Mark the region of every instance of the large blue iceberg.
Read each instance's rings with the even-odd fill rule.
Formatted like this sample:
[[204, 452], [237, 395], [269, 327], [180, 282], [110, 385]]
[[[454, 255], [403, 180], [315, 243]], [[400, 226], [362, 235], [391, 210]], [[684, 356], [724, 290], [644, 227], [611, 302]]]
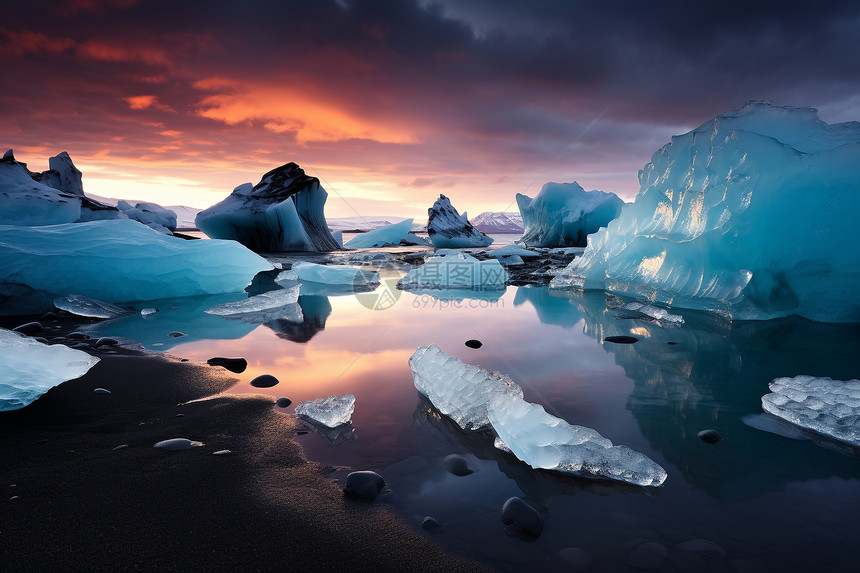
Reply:
[[860, 282], [860, 243], [852, 237], [860, 207], [860, 122], [828, 124], [819, 119], [815, 109], [787, 107], [764, 101], [752, 101], [739, 110], [720, 115], [659, 149], [639, 175], [641, 188], [634, 204], [626, 205], [617, 219], [589, 238], [587, 250], [551, 281], [551, 288], [602, 289], [664, 305], [706, 310], [733, 319], [766, 319], [794, 314], [821, 322], [860, 322], [860, 300], [855, 293]]
[[57, 294], [80, 294], [111, 302], [160, 299], [206, 294], [241, 292], [251, 281], [257, 272], [274, 268], [266, 260], [233, 241], [207, 240], [189, 241], [161, 234], [136, 221], [122, 219], [36, 227], [0, 225], [0, 292], [14, 288]]
[[539, 247], [585, 247], [587, 237], [606, 225], [620, 214], [624, 203], [616, 194], [600, 191], [586, 191], [577, 183], [550, 183], [545, 184], [534, 199], [518, 193], [516, 198], [525, 228], [521, 241], [528, 246]]
[[196, 227], [212, 238], [236, 240], [252, 250], [260, 252], [293, 251], [328, 251], [341, 249], [340, 245], [328, 229], [324, 215], [324, 205], [328, 195], [317, 178], [308, 176], [296, 163], [288, 163], [265, 174], [256, 186], [246, 183], [235, 188], [231, 195], [219, 203], [199, 213], [196, 218]]

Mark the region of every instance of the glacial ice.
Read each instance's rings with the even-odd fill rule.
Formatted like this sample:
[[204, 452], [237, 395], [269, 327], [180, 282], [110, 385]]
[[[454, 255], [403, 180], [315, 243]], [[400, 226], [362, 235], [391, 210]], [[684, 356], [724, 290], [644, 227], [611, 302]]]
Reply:
[[495, 257], [516, 255], [525, 258], [533, 258], [540, 257], [542, 253], [532, 250], [526, 249], [517, 245], [512, 244], [488, 251], [491, 256]]
[[425, 256], [423, 265], [412, 269], [398, 282], [398, 288], [405, 290], [428, 289], [465, 289], [498, 290], [504, 289], [509, 276], [497, 259], [491, 259], [482, 261], [464, 252], [453, 250], [439, 250], [436, 254]]
[[819, 322], [850, 322], [860, 320], [860, 303], [855, 290], [860, 281], [860, 244], [849, 236], [860, 210], [860, 122], [829, 125], [819, 119], [814, 109], [786, 107], [755, 100], [739, 110], [721, 115], [684, 135], [673, 137], [671, 142], [658, 151], [640, 173], [640, 191], [634, 203], [624, 207], [620, 216], [589, 239], [588, 248], [551, 281], [551, 288], [602, 289], [659, 304], [703, 310], [735, 319], [767, 319], [795, 314]]
[[313, 421], [331, 428], [350, 422], [355, 406], [355, 396], [351, 394], [346, 394], [342, 396], [333, 395], [323, 398], [302, 402], [297, 405], [295, 411], [296, 415], [307, 418]]
[[603, 478], [645, 486], [661, 486], [667, 476], [665, 470], [646, 456], [623, 446], [615, 446], [594, 429], [573, 425], [546, 413], [542, 406], [525, 401], [520, 387], [503, 373], [489, 372], [479, 367], [467, 364], [442, 352], [435, 344], [418, 348], [409, 361], [416, 389], [430, 400], [439, 411], [448, 416], [464, 429], [477, 430], [490, 426], [497, 434], [496, 447], [507, 450], [532, 467], [557, 471], [585, 477]]
[[307, 176], [296, 163], [288, 163], [265, 174], [256, 186], [246, 183], [235, 188], [231, 195], [219, 203], [199, 213], [196, 218], [197, 227], [211, 238], [233, 239], [253, 250], [262, 252], [285, 251], [325, 251], [338, 250], [340, 246], [327, 227], [323, 210], [328, 195], [317, 178]]
[[66, 311], [77, 316], [93, 318], [108, 319], [116, 318], [132, 314], [129, 310], [100, 300], [85, 296], [76, 294], [68, 294], [54, 298], [54, 305], [57, 309]]
[[802, 375], [775, 379], [769, 385], [771, 393], [764, 395], [761, 400], [764, 411], [797, 426], [860, 448], [860, 380], [838, 381], [830, 378]]
[[177, 229], [177, 216], [175, 212], [153, 203], [139, 202], [132, 206], [128, 201], [120, 200], [117, 204], [118, 209], [124, 213], [129, 218], [138, 221], [163, 234], [170, 234]]
[[525, 228], [521, 241], [528, 246], [551, 247], [586, 246], [587, 236], [604, 227], [620, 214], [624, 202], [616, 194], [600, 191], [586, 191], [577, 183], [550, 183], [545, 184], [534, 199], [522, 194], [517, 194], [516, 198]]
[[289, 322], [302, 323], [304, 318], [301, 308], [298, 303], [300, 285], [296, 285], [289, 288], [282, 288], [255, 295], [243, 300], [225, 303], [211, 307], [205, 313], [255, 323], [263, 323], [275, 320], [285, 320]]
[[19, 285], [57, 295], [75, 293], [110, 302], [148, 300], [206, 294], [241, 292], [257, 272], [274, 268], [264, 259], [232, 241], [188, 241], [160, 234], [137, 222], [125, 219], [96, 221], [40, 227], [0, 226], [0, 283]]
[[679, 315], [669, 313], [666, 309], [635, 301], [626, 304], [621, 307], [615, 318], [635, 319], [639, 319], [651, 321], [661, 325], [679, 325], [684, 323], [683, 317]]
[[406, 219], [398, 223], [391, 224], [368, 231], [358, 235], [346, 243], [345, 248], [367, 248], [393, 246], [404, 244], [411, 245], [430, 246], [429, 242], [409, 232], [413, 224], [413, 219]]
[[81, 218], [81, 202], [78, 197], [34, 180], [26, 169], [26, 165], [15, 160], [10, 149], [0, 161], [0, 225], [53, 225], [73, 222]]
[[469, 222], [465, 212], [461, 216], [445, 195], [440, 195], [439, 199], [428, 210], [428, 223], [427, 230], [430, 240], [436, 248], [484, 247], [491, 244], [494, 240], [473, 227]]
[[291, 269], [298, 277], [302, 281], [334, 285], [343, 285], [361, 287], [369, 287], [380, 283], [379, 274], [373, 271], [358, 269], [349, 266], [325, 265], [302, 261], [293, 264]]
[[80, 377], [100, 360], [84, 352], [61, 345], [48, 345], [16, 332], [0, 328], [0, 411], [13, 410], [25, 407], [53, 387], [65, 381]]

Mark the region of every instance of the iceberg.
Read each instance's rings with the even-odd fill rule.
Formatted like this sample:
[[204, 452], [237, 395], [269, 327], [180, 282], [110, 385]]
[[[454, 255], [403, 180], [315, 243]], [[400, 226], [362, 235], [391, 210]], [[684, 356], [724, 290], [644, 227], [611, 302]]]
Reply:
[[25, 407], [53, 387], [65, 381], [80, 377], [100, 360], [84, 352], [61, 345], [48, 345], [13, 331], [0, 328], [0, 411], [19, 409]]
[[774, 379], [769, 385], [770, 393], [763, 396], [761, 400], [764, 411], [794, 425], [860, 448], [860, 380], [838, 381], [830, 378], [802, 375]]
[[81, 216], [81, 200], [75, 194], [59, 190], [33, 179], [25, 164], [15, 160], [12, 150], [8, 150], [0, 161], [0, 225], [24, 225], [31, 226], [52, 225], [76, 222]]
[[428, 210], [428, 223], [427, 230], [430, 240], [436, 248], [484, 247], [491, 244], [494, 240], [473, 227], [469, 222], [465, 213], [461, 216], [445, 195], [440, 195], [439, 199]]
[[117, 208], [121, 211], [129, 218], [140, 222], [150, 227], [159, 232], [166, 234], [170, 234], [177, 229], [177, 214], [173, 211], [153, 203], [139, 202], [132, 206], [128, 201], [120, 200], [117, 204]]
[[435, 255], [424, 256], [424, 264], [416, 268], [411, 269], [399, 282], [397, 287], [403, 290], [430, 289], [467, 289], [490, 290], [504, 290], [509, 276], [507, 272], [497, 259], [479, 260], [467, 253], [455, 250], [439, 250]]
[[409, 233], [413, 223], [413, 219], [406, 219], [400, 222], [383, 226], [358, 235], [345, 244], [345, 248], [366, 248], [381, 247], [403, 245], [411, 245], [430, 246], [430, 243], [422, 238]]
[[625, 446], [617, 446], [593, 429], [569, 424], [565, 421], [546, 413], [542, 406], [525, 401], [521, 388], [506, 375], [498, 372], [489, 372], [479, 367], [467, 364], [442, 352], [435, 344], [418, 348], [409, 361], [416, 389], [430, 400], [439, 411], [452, 419], [463, 429], [478, 430], [491, 427], [499, 437], [495, 443], [499, 449], [509, 451], [531, 467], [556, 471], [584, 477], [602, 478], [650, 487], [661, 486], [667, 476], [665, 470], [648, 457]]
[[360, 287], [369, 287], [380, 283], [378, 272], [353, 268], [348, 266], [324, 265], [304, 261], [293, 264], [291, 270], [295, 273], [299, 280], [303, 281], [333, 285], [348, 285]]
[[57, 309], [65, 311], [75, 315], [89, 318], [110, 319], [133, 314], [130, 310], [102, 301], [86, 296], [74, 294], [69, 294], [54, 298], [54, 305]]
[[256, 186], [246, 183], [235, 188], [231, 195], [219, 203], [200, 212], [196, 218], [196, 227], [212, 238], [236, 240], [252, 250], [262, 252], [285, 251], [337, 251], [340, 247], [326, 225], [323, 209], [328, 195], [317, 178], [309, 177], [296, 163], [288, 163], [265, 174]]
[[482, 212], [471, 220], [472, 224], [477, 230], [487, 234], [522, 234], [524, 230], [522, 218], [519, 212]]
[[545, 184], [534, 199], [522, 194], [517, 194], [516, 198], [525, 229], [521, 240], [525, 245], [543, 247], [585, 247], [587, 236], [604, 227], [619, 215], [624, 202], [615, 194], [601, 191], [585, 191], [577, 182], [569, 183], [550, 183]]
[[333, 428], [349, 422], [355, 406], [355, 396], [351, 394], [347, 394], [342, 396], [337, 396], [333, 395], [328, 397], [302, 402], [297, 405], [295, 411], [296, 415], [306, 418], [330, 428]]
[[640, 190], [634, 203], [626, 205], [618, 218], [590, 237], [587, 249], [551, 281], [551, 288], [601, 289], [657, 304], [708, 311], [732, 319], [768, 319], [795, 314], [818, 322], [851, 322], [860, 320], [860, 301], [855, 294], [860, 280], [860, 244], [849, 236], [860, 208], [860, 123], [827, 124], [819, 119], [815, 109], [780, 106], [770, 102], [752, 101], [739, 110], [720, 115], [659, 149], [640, 173]]
[[300, 286], [296, 285], [289, 288], [281, 288], [252, 296], [244, 300], [220, 304], [207, 309], [205, 313], [240, 320], [244, 322], [264, 323], [276, 320], [283, 320], [294, 323], [300, 323], [304, 322], [304, 316], [298, 302]]
[[272, 269], [272, 264], [233, 241], [189, 241], [160, 234], [138, 222], [127, 220], [108, 220], [38, 227], [0, 226], [0, 284], [21, 286], [58, 295], [73, 293], [112, 302], [161, 299], [206, 294], [241, 292], [257, 272]]
[[49, 158], [49, 169], [39, 174], [34, 173], [30, 174], [33, 179], [60, 191], [78, 197], [81, 204], [81, 213], [76, 222], [82, 222], [94, 220], [115, 219], [123, 219], [128, 217], [114, 206], [103, 203], [85, 195], [82, 182], [82, 174], [73, 163], [68, 153], [64, 151], [53, 157]]

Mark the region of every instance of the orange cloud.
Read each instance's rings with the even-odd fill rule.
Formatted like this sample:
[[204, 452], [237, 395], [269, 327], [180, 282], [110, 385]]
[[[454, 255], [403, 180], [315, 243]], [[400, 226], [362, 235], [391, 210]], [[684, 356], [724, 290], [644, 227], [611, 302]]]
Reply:
[[148, 46], [130, 46], [114, 44], [90, 40], [80, 45], [77, 50], [80, 55], [86, 58], [102, 61], [115, 62], [140, 62], [151, 65], [170, 65], [169, 59], [165, 51]]
[[8, 39], [8, 44], [4, 47], [14, 55], [20, 56], [29, 53], [58, 53], [69, 49], [75, 47], [75, 42], [68, 38], [52, 38], [44, 34], [26, 30], [20, 31], [3, 30], [2, 32]]
[[[169, 111], [173, 112], [174, 110], [168, 106], [160, 103], [157, 96], [153, 95], [141, 95], [137, 96], [131, 96], [123, 98], [128, 104], [130, 109], [135, 110], [142, 110], [151, 108], [163, 111]], [[174, 132], [178, 134], [181, 132]], [[167, 133], [161, 133], [165, 135]]]

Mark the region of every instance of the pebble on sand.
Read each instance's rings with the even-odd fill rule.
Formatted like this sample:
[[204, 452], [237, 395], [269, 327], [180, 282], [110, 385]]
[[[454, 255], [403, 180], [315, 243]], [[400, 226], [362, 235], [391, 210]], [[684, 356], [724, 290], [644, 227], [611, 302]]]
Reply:
[[277, 399], [276, 404], [278, 407], [285, 408], [291, 405], [293, 401], [288, 398], [285, 397], [281, 397]]
[[18, 326], [12, 329], [13, 331], [18, 332], [22, 334], [29, 335], [40, 333], [44, 331], [44, 328], [41, 323], [37, 322], [30, 322]]
[[222, 449], [224, 450], [220, 450], [213, 452], [213, 455], [228, 455], [232, 454], [232, 451], [228, 449]]
[[441, 529], [441, 524], [434, 518], [430, 516], [426, 516], [422, 522], [421, 526], [423, 530], [430, 531], [435, 531]]
[[506, 525], [505, 530], [507, 533], [529, 537], [538, 537], [541, 535], [543, 526], [543, 519], [537, 511], [523, 500], [517, 497], [511, 497], [504, 504], [501, 509], [501, 520]]
[[443, 463], [446, 470], [450, 473], [456, 476], [464, 476], [472, 474], [474, 472], [468, 466], [467, 460], [461, 456], [456, 454], [452, 454], [445, 457]]
[[279, 380], [275, 377], [271, 375], [267, 374], [263, 374], [258, 376], [251, 380], [250, 385], [257, 388], [267, 388], [272, 387], [278, 384]]
[[716, 430], [710, 429], [706, 429], [698, 432], [698, 437], [704, 442], [710, 444], [715, 444], [721, 440], [721, 436]]
[[154, 444], [153, 448], [163, 449], [169, 451], [176, 451], [185, 450], [205, 445], [202, 442], [194, 441], [184, 438], [174, 438], [161, 441]]
[[101, 337], [95, 342], [94, 347], [98, 348], [102, 346], [111, 346], [119, 344], [118, 340], [110, 337]]
[[368, 501], [373, 501], [382, 490], [386, 484], [382, 477], [377, 473], [370, 471], [358, 471], [348, 474], [343, 491], [347, 496]]

